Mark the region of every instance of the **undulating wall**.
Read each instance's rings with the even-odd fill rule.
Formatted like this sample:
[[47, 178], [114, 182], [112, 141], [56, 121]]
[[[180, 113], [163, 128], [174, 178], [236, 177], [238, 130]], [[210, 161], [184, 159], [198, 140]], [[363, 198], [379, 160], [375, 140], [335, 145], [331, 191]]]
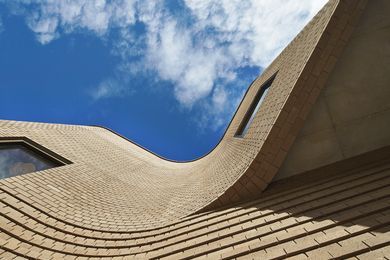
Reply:
[[[306, 175], [298, 175], [285, 181], [270, 183], [286, 156], [306, 117], [317, 100], [365, 7], [367, 0], [331, 0], [252, 85], [218, 146], [206, 156], [192, 162], [181, 163], [164, 160], [114, 133], [101, 127], [35, 123], [29, 122], [0, 121], [0, 140], [22, 137], [33, 141], [72, 162], [62, 166], [0, 180], [0, 259], [158, 259], [162, 258], [185, 259], [200, 257], [234, 259], [242, 256], [252, 259], [283, 259], [289, 257], [300, 259], [317, 259], [357, 257], [364, 259], [389, 256], [390, 250], [389, 220], [390, 212], [390, 163], [388, 158], [379, 164], [363, 165], [335, 176], [332, 169], [311, 174], [311, 179], [296, 180]], [[369, 95], [384, 102], [375, 102], [377, 110], [370, 111], [371, 105], [356, 107], [357, 116], [336, 114], [327, 107], [327, 113], [345, 123], [346, 131], [365, 129], [365, 116], [377, 121], [375, 130], [386, 129], [386, 101], [380, 92], [370, 92], [358, 99], [348, 100], [348, 91], [360, 91], [359, 87], [347, 80], [338, 81], [348, 77], [340, 64], [349, 63], [347, 59], [339, 63], [328, 84], [346, 84], [347, 92], [332, 91], [327, 86], [318, 104], [330, 95], [337, 106], [343, 106], [343, 98], [354, 104]], [[235, 137], [236, 131], [260, 87], [276, 72], [276, 77], [247, 134], [242, 138]], [[357, 29], [364, 45], [368, 44], [371, 24], [379, 31], [382, 21], [379, 16], [377, 21]], [[372, 133], [371, 139], [360, 141], [369, 149], [383, 141], [384, 135]], [[372, 0], [369, 9], [384, 15], [386, 0]], [[343, 153], [350, 155], [358, 153], [352, 145], [355, 138], [348, 137]], [[385, 54], [388, 49], [383, 49], [383, 56], [366, 62], [388, 63]], [[360, 47], [348, 47], [343, 56], [359, 51]], [[324, 127], [321, 119], [318, 128], [312, 122], [311, 130], [319, 131]], [[297, 162], [305, 162], [307, 158], [301, 157]], [[352, 77], [357, 81], [363, 74]], [[294, 145], [299, 147], [301, 136]], [[363, 65], [353, 62], [357, 69]], [[382, 69], [377, 75], [386, 75]], [[323, 160], [328, 164], [334, 160]]]
[[[261, 194], [272, 179], [285, 156], [306, 115], [310, 109], [328, 75], [329, 70], [342, 47], [343, 39], [348, 38], [348, 33], [364, 8], [366, 0], [348, 2], [331, 0], [253, 84], [219, 145], [205, 157], [192, 162], [181, 163], [167, 161], [152, 154], [142, 148], [103, 128], [93, 127], [6, 121], [0, 121], [0, 137], [26, 137], [73, 162], [73, 164], [7, 179], [0, 180], [0, 189], [6, 190], [29, 202], [52, 216], [65, 220], [69, 223], [91, 229], [123, 231], [139, 230], [161, 226], [206, 208], [214, 208], [240, 201], [253, 199]], [[243, 139], [234, 137], [237, 128], [258, 90], [265, 81], [277, 72], [277, 75], [267, 95], [249, 130]]]

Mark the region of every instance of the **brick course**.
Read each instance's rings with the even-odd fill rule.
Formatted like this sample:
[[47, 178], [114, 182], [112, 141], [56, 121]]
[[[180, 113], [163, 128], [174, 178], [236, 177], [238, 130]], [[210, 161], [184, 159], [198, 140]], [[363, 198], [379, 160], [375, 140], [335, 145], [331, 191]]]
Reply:
[[[350, 36], [356, 23], [366, 4], [367, 0], [345, 1], [331, 0], [251, 86], [219, 145], [206, 156], [195, 161], [182, 163], [165, 160], [153, 154], [104, 128], [95, 127], [8, 121], [0, 121], [0, 137], [26, 137], [73, 162], [67, 165], [42, 171], [0, 180], [0, 258], [76, 259], [101, 258], [125, 259], [162, 258], [181, 259], [198, 257], [215, 258], [257, 258], [272, 259], [289, 257], [299, 259], [318, 257], [323, 258], [355, 257], [361, 259], [377, 256], [389, 257], [390, 237], [388, 232], [390, 208], [390, 165], [388, 161], [343, 172], [336, 176], [319, 174], [314, 181], [288, 185], [282, 190], [276, 185], [269, 185], [281, 165]], [[264, 102], [244, 138], [233, 137], [260, 86], [276, 73], [276, 77]]]

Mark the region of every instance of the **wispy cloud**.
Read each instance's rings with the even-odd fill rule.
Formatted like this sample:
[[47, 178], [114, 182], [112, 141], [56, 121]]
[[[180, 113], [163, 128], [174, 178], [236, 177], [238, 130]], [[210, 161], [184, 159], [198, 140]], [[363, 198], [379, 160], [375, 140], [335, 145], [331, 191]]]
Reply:
[[[240, 71], [248, 67], [261, 69], [269, 64], [299, 31], [328, 0], [250, 0], [246, 1], [234, 0], [183, 0], [179, 12], [173, 12], [163, 0], [150, 1], [130, 0], [107, 1], [103, 0], [39, 0], [35, 1], [15, 0], [10, 7], [25, 15], [28, 26], [36, 33], [37, 40], [43, 44], [47, 44], [64, 34], [87, 31], [107, 40], [114, 54], [122, 59], [121, 71], [135, 76], [150, 72], [158, 79], [169, 81], [173, 87], [174, 94], [179, 104], [187, 108], [195, 106], [203, 107], [202, 121], [224, 122], [224, 116], [230, 116], [232, 111], [231, 102], [240, 97], [246, 85], [242, 83]], [[120, 81], [108, 79], [97, 86], [92, 95], [95, 100], [114, 96], [124, 92], [124, 87]], [[107, 37], [114, 28], [120, 35], [113, 40]], [[142, 30], [136, 29], [139, 24], [143, 26]]]
[[86, 29], [95, 33], [99, 36], [104, 36], [111, 27], [126, 27], [135, 23], [135, 6], [136, 0], [118, 0], [114, 1], [96, 0], [65, 0], [61, 1], [53, 0], [16, 0], [14, 1], [0, 0], [2, 2], [9, 6], [13, 14], [20, 15], [25, 15], [27, 23], [31, 30], [35, 32], [37, 36], [37, 40], [43, 44], [46, 44], [60, 36], [61, 33], [71, 33], [79, 30]]
[[90, 90], [90, 94], [92, 98], [96, 101], [103, 98], [118, 97], [130, 94], [134, 91], [131, 87], [128, 87], [128, 82], [126, 81], [119, 81], [115, 79], [110, 79], [105, 80], [99, 84], [96, 88]]

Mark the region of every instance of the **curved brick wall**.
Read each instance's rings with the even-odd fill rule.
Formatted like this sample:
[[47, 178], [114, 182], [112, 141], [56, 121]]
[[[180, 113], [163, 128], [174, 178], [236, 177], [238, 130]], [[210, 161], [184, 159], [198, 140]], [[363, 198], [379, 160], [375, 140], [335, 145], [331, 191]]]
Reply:
[[[230, 246], [243, 243], [244, 238], [232, 238], [230, 232], [240, 236], [240, 232], [251, 225], [255, 225], [274, 215], [266, 211], [261, 213], [253, 211], [253, 221], [246, 222], [248, 207], [263, 207], [268, 199], [262, 199], [251, 205], [245, 204], [222, 211], [198, 213], [258, 197], [271, 181], [282, 163], [289, 149], [351, 33], [355, 24], [367, 1], [342, 1], [332, 0], [323, 9], [264, 72], [249, 89], [219, 145], [205, 157], [192, 162], [181, 163], [166, 161], [146, 151], [140, 147], [105, 129], [99, 127], [0, 121], [0, 137], [26, 137], [73, 162], [72, 164], [11, 178], [0, 180], [2, 242], [5, 246], [1, 247], [5, 254], [43, 258], [64, 258], [64, 252], [69, 258], [82, 257], [126, 257], [147, 258], [164, 256], [168, 252], [183, 252], [185, 247], [193, 255], [207, 249], [217, 251], [221, 239], [233, 239]], [[276, 77], [245, 138], [233, 137], [260, 86], [277, 72]], [[379, 188], [388, 168], [377, 170], [377, 179], [366, 179], [368, 193], [373, 187], [370, 181], [376, 182]], [[200, 238], [199, 246], [192, 247], [189, 240]], [[369, 178], [366, 171], [362, 171], [361, 178]], [[233, 222], [232, 227], [227, 229], [221, 228], [230, 224], [230, 218]], [[275, 206], [282, 201], [269, 199]], [[329, 196], [336, 196], [337, 192], [331, 189]], [[283, 201], [291, 200], [285, 193]], [[331, 183], [338, 180], [331, 179], [323, 183]], [[386, 207], [378, 202], [379, 207]], [[381, 199], [382, 193], [376, 195]], [[379, 224], [375, 228], [383, 227]]]
[[[6, 185], [17, 185], [13, 190], [30, 198], [32, 203], [37, 203], [70, 222], [96, 229], [129, 230], [158, 226], [206, 208], [214, 208], [234, 202], [252, 199], [262, 193], [278, 170], [288, 150], [327, 77], [330, 70], [341, 50], [362, 7], [358, 3], [365, 1], [330, 1], [308, 25], [252, 85], [240, 106], [220, 144], [208, 155], [194, 162], [180, 163], [165, 161], [105, 129], [94, 127], [0, 121], [0, 136], [25, 136], [73, 162], [74, 164], [1, 181]], [[276, 77], [245, 138], [234, 137], [237, 128], [260, 86], [277, 71]], [[39, 189], [43, 182], [46, 187]]]

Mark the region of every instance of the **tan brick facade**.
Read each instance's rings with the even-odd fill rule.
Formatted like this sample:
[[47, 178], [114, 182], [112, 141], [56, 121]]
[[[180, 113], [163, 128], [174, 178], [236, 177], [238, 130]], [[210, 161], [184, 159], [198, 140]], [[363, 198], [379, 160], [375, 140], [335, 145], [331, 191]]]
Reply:
[[[163, 258], [180, 259], [197, 257], [220, 258], [277, 259], [290, 257], [309, 259], [316, 257], [322, 259], [356, 257], [360, 259], [389, 258], [390, 236], [388, 232], [390, 208], [390, 160], [372, 160], [353, 169], [338, 171], [336, 175], [324, 170], [313, 171], [310, 176], [315, 179], [288, 183], [279, 182], [269, 185], [276, 174], [344, 48], [368, 0], [331, 0], [252, 85], [245, 96], [222, 140], [214, 150], [199, 160], [183, 163], [168, 161], [153, 154], [104, 128], [97, 127], [6, 121], [0, 121], [0, 137], [26, 137], [72, 162], [60, 167], [0, 180], [0, 258], [9, 259], [20, 257], [35, 259], [73, 259], [96, 258], [140, 259]], [[276, 72], [276, 77], [245, 138], [233, 137], [259, 88]], [[388, 150], [375, 153], [387, 155]]]

